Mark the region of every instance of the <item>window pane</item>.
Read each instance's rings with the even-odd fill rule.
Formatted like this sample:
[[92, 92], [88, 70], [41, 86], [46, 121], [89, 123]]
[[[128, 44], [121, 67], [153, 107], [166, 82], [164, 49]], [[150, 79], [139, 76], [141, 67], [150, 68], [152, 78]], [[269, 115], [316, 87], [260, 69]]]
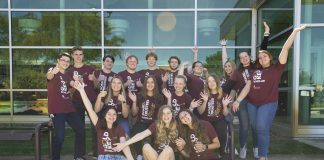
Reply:
[[0, 12], [0, 46], [5, 46], [9, 45], [8, 23], [8, 16], [7, 12]]
[[270, 0], [269, 2], [269, 0], [265, 2], [262, 6], [262, 8], [294, 8], [294, 0], [284, 0], [286, 1], [278, 0]]
[[100, 0], [22, 0], [12, 0], [12, 8], [19, 8], [38, 9], [91, 9], [93, 8], [100, 9]]
[[0, 0], [0, 8], [8, 8], [8, 3], [7, 2], [9, 1], [5, 0]]
[[250, 0], [225, 0], [227, 1], [221, 0], [198, 0], [198, 8], [250, 8]]
[[101, 31], [100, 12], [13, 12], [12, 18], [13, 45], [26, 46], [57, 46], [68, 45], [75, 46], [73, 45], [86, 46], [97, 46], [101, 44], [100, 41], [101, 40], [100, 35]]
[[1, 70], [0, 75], [0, 89], [9, 89], [10, 87], [10, 74], [9, 57], [9, 53], [7, 49], [0, 49], [0, 72]]
[[13, 112], [14, 110], [14, 115], [48, 115], [47, 98], [47, 92], [13, 92], [14, 105]]
[[[259, 10], [259, 16], [261, 16], [261, 20], [258, 23], [259, 32], [258, 37], [258, 44], [261, 44], [264, 32], [264, 27], [263, 22], [267, 22], [268, 26], [269, 24], [271, 34], [270, 37], [277, 34], [290, 27], [293, 26], [293, 9], [282, 10], [281, 8], [280, 10], [274, 9], [263, 9]], [[283, 41], [282, 45], [284, 43]], [[290, 30], [289, 33], [290, 35]]]
[[251, 12], [244, 11], [226, 12], [222, 11], [220, 12], [198, 12], [197, 28], [198, 32], [198, 45], [211, 46], [219, 45], [218, 43], [222, 38], [226, 38], [228, 41], [228, 45], [241, 46], [251, 46]]
[[9, 92], [1, 91], [0, 92], [0, 115], [10, 115], [11, 107], [10, 98], [10, 94]]
[[324, 7], [324, 0], [302, 0], [302, 6], [301, 10], [302, 12], [302, 23], [323, 23], [324, 21], [323, 13]]
[[[51, 49], [14, 49], [13, 52], [13, 89], [46, 89], [46, 79], [45, 75], [46, 75], [48, 69], [56, 63], [56, 58], [59, 53], [59, 50]], [[100, 63], [101, 55], [100, 50], [84, 50], [85, 58], [85, 63], [93, 65], [99, 67]]]
[[107, 17], [105, 21], [105, 45], [108, 46], [188, 46], [193, 45], [194, 39], [194, 12], [113, 12], [111, 13], [107, 12]]
[[157, 8], [194, 8], [194, 0], [134, 0], [136, 1], [132, 0], [107, 0], [105, 1], [104, 2], [104, 8], [113, 9], [125, 9], [132, 8], [138, 9]]

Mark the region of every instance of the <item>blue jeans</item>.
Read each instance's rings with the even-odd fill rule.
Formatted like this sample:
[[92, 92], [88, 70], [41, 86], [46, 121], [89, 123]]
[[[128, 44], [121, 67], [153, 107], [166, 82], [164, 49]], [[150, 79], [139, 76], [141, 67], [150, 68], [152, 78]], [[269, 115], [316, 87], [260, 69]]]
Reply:
[[271, 125], [276, 113], [277, 107], [278, 109], [278, 102], [276, 101], [277, 102], [272, 102], [264, 104], [257, 106], [253, 104], [249, 103], [248, 104], [248, 111], [252, 129], [255, 129], [257, 133], [258, 147], [258, 151], [259, 157], [267, 157], [268, 153], [268, 150], [270, 142], [270, 131]]
[[117, 125], [120, 125], [124, 130], [128, 137], [130, 137], [130, 130], [129, 123], [128, 119], [122, 118], [120, 118], [117, 123], [119, 124]]
[[71, 127], [75, 133], [74, 152], [74, 158], [81, 157], [85, 155], [85, 141], [84, 126], [81, 121], [78, 114], [76, 112], [73, 112], [69, 113], [58, 113], [54, 114], [53, 123], [54, 128], [53, 147], [53, 152], [52, 154], [53, 160], [59, 160], [60, 158], [60, 154], [62, 146], [64, 141], [65, 131], [65, 123], [67, 122]]
[[[250, 125], [248, 111], [247, 103], [249, 103], [245, 99], [241, 101], [240, 104], [239, 110], [237, 116], [238, 114], [240, 128], [239, 129], [239, 135], [240, 147], [243, 148], [247, 143], [249, 127]], [[252, 131], [253, 147], [256, 148], [257, 146], [257, 136], [256, 131], [252, 129]]]

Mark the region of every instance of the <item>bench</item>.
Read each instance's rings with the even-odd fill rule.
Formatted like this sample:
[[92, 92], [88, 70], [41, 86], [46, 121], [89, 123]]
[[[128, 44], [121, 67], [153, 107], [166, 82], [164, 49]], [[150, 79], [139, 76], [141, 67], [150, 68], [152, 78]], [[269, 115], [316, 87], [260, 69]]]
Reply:
[[4, 131], [0, 131], [0, 140], [6, 140], [10, 141], [15, 140], [31, 140], [33, 138], [34, 132], [33, 130], [18, 131], [16, 130], [2, 130]]

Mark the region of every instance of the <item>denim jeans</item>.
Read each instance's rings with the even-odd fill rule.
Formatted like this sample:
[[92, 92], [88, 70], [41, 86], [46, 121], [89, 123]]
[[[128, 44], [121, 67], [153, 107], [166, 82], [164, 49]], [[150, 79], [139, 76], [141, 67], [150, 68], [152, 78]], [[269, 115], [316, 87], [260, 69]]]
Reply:
[[[248, 133], [250, 125], [248, 111], [247, 103], [249, 103], [245, 99], [241, 101], [240, 104], [239, 110], [237, 114], [239, 119], [239, 137], [240, 147], [242, 148], [247, 145]], [[252, 128], [252, 132], [253, 146], [255, 148], [257, 148], [257, 135], [255, 130], [253, 129]]]
[[257, 132], [258, 150], [259, 157], [267, 157], [270, 140], [270, 130], [272, 122], [275, 116], [278, 105], [277, 101], [256, 106], [256, 105], [249, 103], [248, 104], [248, 111], [252, 129], [254, 128]]
[[100, 155], [98, 156], [98, 160], [127, 160], [125, 156], [121, 155], [110, 155], [106, 154], [108, 155]]
[[52, 156], [53, 160], [59, 160], [60, 158], [60, 154], [62, 146], [64, 141], [65, 131], [65, 124], [66, 122], [70, 125], [73, 130], [75, 134], [74, 151], [74, 158], [81, 157], [85, 155], [85, 141], [84, 126], [81, 121], [78, 114], [76, 112], [72, 112], [70, 113], [58, 113], [54, 114], [53, 123], [54, 128], [53, 147], [53, 151]]
[[117, 125], [120, 125], [124, 130], [128, 137], [130, 137], [130, 128], [128, 119], [120, 118], [117, 123], [119, 124]]

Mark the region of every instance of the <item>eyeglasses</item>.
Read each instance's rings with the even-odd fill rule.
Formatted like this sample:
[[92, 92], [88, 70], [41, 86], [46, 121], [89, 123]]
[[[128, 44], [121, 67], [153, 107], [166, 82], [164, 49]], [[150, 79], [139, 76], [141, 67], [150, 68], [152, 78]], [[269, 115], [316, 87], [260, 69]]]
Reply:
[[60, 59], [60, 61], [67, 62], [65, 63], [70, 63], [70, 60]]

